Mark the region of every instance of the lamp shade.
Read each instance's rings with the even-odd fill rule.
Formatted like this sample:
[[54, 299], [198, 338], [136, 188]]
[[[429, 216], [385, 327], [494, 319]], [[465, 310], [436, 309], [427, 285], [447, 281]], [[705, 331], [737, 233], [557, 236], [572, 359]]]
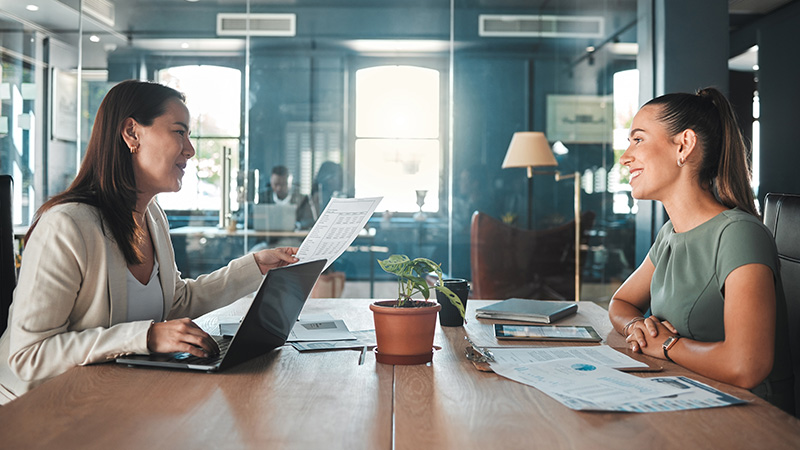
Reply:
[[557, 166], [558, 164], [543, 132], [516, 132], [513, 136], [501, 168], [536, 167]]

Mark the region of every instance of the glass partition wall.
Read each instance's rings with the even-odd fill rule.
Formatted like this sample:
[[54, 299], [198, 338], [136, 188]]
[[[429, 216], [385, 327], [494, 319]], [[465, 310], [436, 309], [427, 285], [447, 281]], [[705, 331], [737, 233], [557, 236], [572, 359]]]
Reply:
[[[230, 259], [260, 246], [296, 245], [331, 197], [381, 196], [385, 198], [363, 233], [334, 266], [351, 283], [389, 281], [375, 262], [395, 252], [435, 259], [449, 276], [471, 279], [470, 221], [476, 210], [514, 227], [548, 230], [573, 222], [577, 180], [584, 232], [580, 237], [582, 299], [605, 299], [633, 268], [633, 203], [617, 159], [625, 147], [625, 129], [636, 109], [636, 1], [500, 0], [204, 1], [0, 0], [2, 70], [0, 134], [0, 172], [15, 175], [15, 224], [24, 229], [41, 203], [67, 186], [75, 174], [102, 96], [117, 82], [132, 78], [162, 82], [186, 93], [196, 154], [187, 170], [181, 193], [158, 196], [169, 216], [180, 271], [191, 277], [222, 266]], [[525, 168], [501, 168], [513, 133], [521, 131], [544, 132], [559, 166], [534, 170], [529, 183]], [[564, 266], [558, 274], [566, 287], [573, 280], [574, 266], [565, 251], [555, 256]], [[294, 221], [273, 221], [282, 201], [294, 202]], [[574, 298], [574, 292], [550, 286], [535, 295], [544, 298]]]

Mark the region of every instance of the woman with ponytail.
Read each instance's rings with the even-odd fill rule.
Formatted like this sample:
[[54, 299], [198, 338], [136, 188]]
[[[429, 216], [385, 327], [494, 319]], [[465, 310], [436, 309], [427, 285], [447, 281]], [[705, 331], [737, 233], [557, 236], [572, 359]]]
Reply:
[[675, 93], [655, 98], [643, 106], [633, 120], [629, 137], [630, 145], [621, 158], [621, 163], [629, 168], [633, 198], [662, 201], [670, 220], [663, 226], [643, 263], [622, 285], [612, 297], [609, 307], [609, 316], [616, 330], [622, 334], [633, 351], [672, 361], [704, 376], [747, 389], [788, 411], [793, 409], [793, 380], [789, 352], [785, 301], [779, 277], [777, 252], [771, 235], [761, 222], [752, 196], [747, 152], [730, 103], [718, 90], [706, 87], [695, 94]]

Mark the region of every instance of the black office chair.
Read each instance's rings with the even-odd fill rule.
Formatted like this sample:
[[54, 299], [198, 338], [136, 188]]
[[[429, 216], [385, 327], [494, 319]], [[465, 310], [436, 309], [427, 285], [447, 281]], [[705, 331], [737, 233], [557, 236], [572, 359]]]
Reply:
[[12, 301], [13, 293], [16, 283], [16, 272], [14, 250], [14, 238], [12, 222], [12, 199], [13, 181], [11, 175], [0, 175], [0, 334], [5, 331], [7, 325], [9, 309]]
[[789, 335], [789, 344], [792, 355], [792, 363], [795, 380], [795, 415], [800, 417], [800, 195], [768, 193], [766, 197], [764, 212], [764, 223], [772, 232], [776, 242], [780, 263], [780, 270], [787, 306], [787, 312]]

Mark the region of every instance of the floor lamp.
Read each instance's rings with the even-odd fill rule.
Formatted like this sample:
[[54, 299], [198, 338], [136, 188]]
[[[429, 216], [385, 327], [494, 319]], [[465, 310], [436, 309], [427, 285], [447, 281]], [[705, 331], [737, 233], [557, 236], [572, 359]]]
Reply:
[[[501, 168], [510, 168], [523, 167], [527, 169], [528, 189], [528, 199], [527, 212], [528, 228], [532, 230], [532, 208], [533, 188], [532, 179], [534, 167], [557, 167], [558, 164], [543, 132], [516, 132], [513, 136]], [[574, 267], [575, 301], [580, 301], [580, 257], [581, 209], [580, 200], [581, 178], [580, 171], [565, 175], [555, 170], [555, 178], [556, 182], [568, 179], [574, 179], [574, 215], [575, 227], [574, 240], [575, 262]]]
[[575, 223], [574, 244], [574, 253], [575, 263], [574, 272], [575, 294], [575, 302], [580, 301], [580, 245], [581, 223], [581, 209], [580, 200], [581, 178], [580, 172], [575, 172], [571, 174], [562, 175], [560, 172], [556, 171], [555, 178], [557, 182], [566, 179], [574, 178], [574, 219]]
[[558, 164], [543, 132], [516, 132], [513, 135], [502, 165], [502, 169], [511, 168], [527, 168], [527, 225], [528, 229], [532, 229], [533, 174], [533, 167], [556, 167]]

